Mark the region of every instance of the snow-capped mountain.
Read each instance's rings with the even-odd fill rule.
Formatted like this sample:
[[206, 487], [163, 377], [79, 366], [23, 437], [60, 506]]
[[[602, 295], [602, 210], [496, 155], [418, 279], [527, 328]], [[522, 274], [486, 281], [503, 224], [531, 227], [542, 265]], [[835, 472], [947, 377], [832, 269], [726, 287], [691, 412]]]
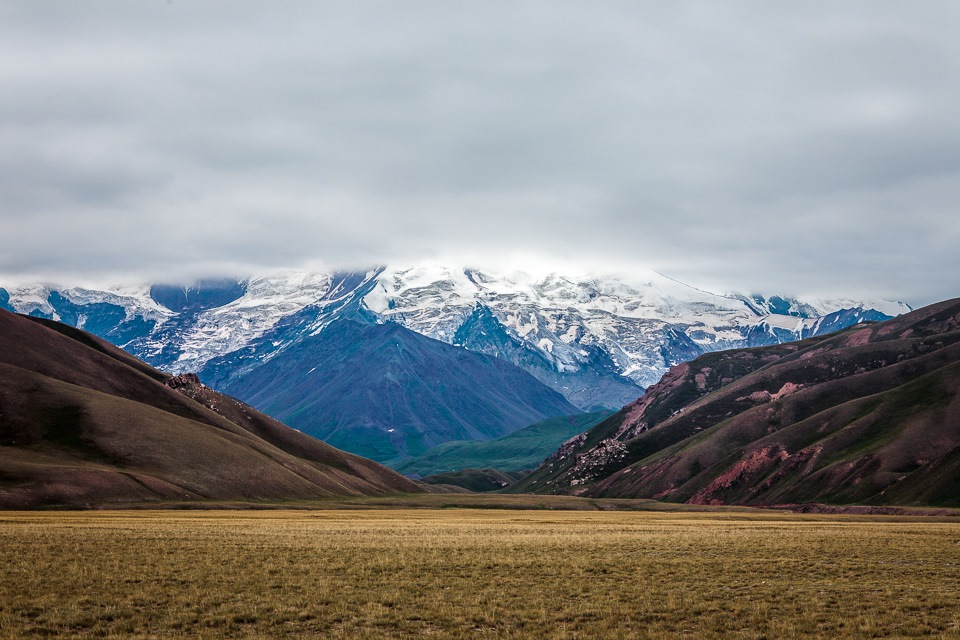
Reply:
[[904, 303], [839, 300], [799, 300], [787, 297], [708, 293], [651, 271], [615, 276], [533, 275], [458, 268], [421, 266], [406, 268], [383, 267], [360, 273], [277, 273], [231, 282], [206, 282], [190, 288], [159, 285], [99, 291], [45, 286], [0, 289], [0, 307], [60, 320], [98, 334], [161, 369], [175, 372], [211, 370], [221, 380], [231, 367], [249, 366], [295, 348], [298, 340], [321, 333], [332, 322], [343, 317], [370, 323], [396, 322], [422, 335], [508, 360], [526, 370], [581, 408], [618, 407], [634, 399], [673, 365], [709, 351], [794, 340], [868, 320], [881, 320], [910, 310]]

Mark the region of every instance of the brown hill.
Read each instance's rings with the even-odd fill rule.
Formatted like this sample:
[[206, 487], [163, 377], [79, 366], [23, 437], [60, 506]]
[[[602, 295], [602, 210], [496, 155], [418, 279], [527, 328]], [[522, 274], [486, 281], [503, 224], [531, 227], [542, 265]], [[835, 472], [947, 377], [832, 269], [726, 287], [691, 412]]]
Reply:
[[712, 353], [673, 368], [645, 396], [587, 432], [568, 441], [536, 471], [509, 490], [611, 497], [657, 498], [674, 502], [757, 505], [807, 503], [960, 506], [960, 299], [925, 308], [883, 323], [857, 326], [840, 333], [777, 346]]
[[377, 463], [343, 452], [281, 424], [232, 398], [216, 393], [189, 375], [173, 378], [146, 365], [121, 350], [85, 332], [55, 322], [20, 316], [0, 310], [0, 508], [25, 508], [47, 505], [83, 506], [163, 500], [289, 500], [341, 495], [379, 494], [420, 490], [416, 484]]

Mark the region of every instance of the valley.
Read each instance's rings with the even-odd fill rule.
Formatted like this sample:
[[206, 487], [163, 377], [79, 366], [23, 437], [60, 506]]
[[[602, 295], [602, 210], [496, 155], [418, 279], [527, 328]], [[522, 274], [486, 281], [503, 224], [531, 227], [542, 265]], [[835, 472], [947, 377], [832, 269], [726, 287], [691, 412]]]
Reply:
[[396, 470], [402, 473], [424, 476], [436, 473], [454, 471], [472, 468], [477, 469], [493, 466], [502, 471], [515, 471], [532, 470], [569, 438], [584, 432], [610, 415], [610, 411], [597, 412], [550, 418], [530, 425], [495, 439], [467, 441], [451, 441], [436, 446], [411, 459], [396, 465]]
[[553, 1], [487, 2], [3, 2], [0, 6], [0, 632], [0, 639], [747, 640], [960, 639], [960, 83], [960, 2]]
[[[960, 518], [956, 498], [959, 301], [953, 299], [877, 323], [865, 322], [795, 342], [713, 351], [674, 366], [643, 395], [616, 412], [584, 413], [525, 369], [502, 359], [432, 339], [397, 323], [366, 322], [345, 317], [269, 356], [242, 350], [214, 382], [298, 426], [328, 407], [367, 408], [362, 421], [375, 433], [407, 427], [387, 448], [342, 420], [343, 442], [394, 464], [412, 477], [312, 438], [205, 384], [195, 374], [163, 372], [90, 333], [53, 320], [0, 311], [0, 507], [0, 598], [0, 638], [60, 636], [110, 638], [313, 638], [503, 637], [783, 638], [954, 637], [960, 633]], [[416, 483], [417, 471], [438, 472]]]

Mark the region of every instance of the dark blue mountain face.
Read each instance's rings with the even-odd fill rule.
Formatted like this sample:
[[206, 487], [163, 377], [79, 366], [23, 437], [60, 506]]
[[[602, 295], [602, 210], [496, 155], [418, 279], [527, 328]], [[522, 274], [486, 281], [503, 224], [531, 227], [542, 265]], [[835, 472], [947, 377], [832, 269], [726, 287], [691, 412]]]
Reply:
[[[55, 319], [66, 324], [77, 327], [94, 334], [118, 346], [129, 349], [129, 344], [134, 340], [148, 336], [155, 328], [157, 322], [137, 316], [128, 317], [126, 312], [121, 306], [108, 303], [77, 304], [67, 299], [57, 291], [51, 291], [47, 301], [53, 309], [53, 313], [46, 313], [38, 309], [31, 310], [28, 315], [49, 319]], [[10, 296], [6, 290], [0, 288], [0, 308], [9, 311], [16, 311], [9, 303]]]
[[218, 390], [224, 390], [231, 381], [244, 378], [247, 374], [258, 367], [276, 351], [275, 344], [292, 344], [308, 333], [311, 323], [316, 319], [318, 310], [311, 306], [303, 309], [282, 319], [267, 333], [240, 349], [212, 359], [205, 364], [201, 370], [197, 372], [206, 385]]
[[148, 335], [154, 330], [156, 323], [138, 316], [127, 317], [125, 310], [117, 305], [106, 303], [76, 304], [65, 298], [59, 292], [53, 291], [47, 300], [55, 309], [60, 322], [81, 328], [105, 339], [114, 344], [122, 347], [135, 340]]
[[572, 403], [587, 410], [616, 409], [636, 400], [645, 390], [628, 378], [619, 374], [614, 363], [606, 352], [592, 345], [584, 348], [589, 350], [588, 362], [580, 370], [572, 372], [561, 371], [539, 351], [513, 337], [503, 325], [487, 307], [479, 305], [460, 327], [454, 336], [453, 343], [470, 350], [503, 359], [527, 371], [540, 381], [554, 389], [562, 389], [565, 397]]
[[[880, 322], [892, 319], [892, 317], [875, 310], [867, 310], [858, 308], [840, 310], [824, 316], [813, 326], [803, 329], [799, 337], [802, 339], [829, 334], [863, 322]], [[798, 339], [797, 332], [777, 327], [771, 327], [768, 323], [762, 322], [751, 329], [746, 338], [746, 346], [752, 347], [770, 346]]]
[[[321, 314], [334, 324], [341, 320], [349, 320], [362, 324], [377, 325], [379, 318], [361, 304], [362, 296], [368, 294], [373, 282], [363, 283], [361, 275], [350, 273], [340, 273], [333, 276], [328, 297], [334, 300], [325, 309], [312, 305], [283, 318], [264, 335], [237, 350], [209, 360], [198, 373], [206, 384], [216, 389], [224, 389], [232, 381], [242, 378], [277, 351], [277, 345], [284, 345], [283, 352], [299, 353], [299, 343], [317, 331], [317, 319]], [[344, 297], [337, 302], [337, 295]]]
[[817, 325], [811, 334], [816, 336], [824, 335], [864, 322], [880, 322], [892, 319], [892, 317], [874, 310], [858, 309], [845, 309], [826, 315]]
[[433, 340], [394, 324], [372, 325], [340, 319], [315, 336], [306, 336], [281, 353], [219, 384], [222, 390], [243, 399], [285, 423], [347, 451], [388, 463], [400, 461], [449, 440], [481, 440], [501, 436], [545, 418], [579, 413], [578, 409], [526, 372], [505, 361]]
[[671, 367], [677, 364], [691, 360], [703, 354], [703, 349], [682, 331], [675, 328], [671, 328], [664, 332], [663, 342], [660, 348], [664, 361]]
[[195, 312], [222, 306], [242, 297], [246, 290], [246, 283], [228, 279], [224, 280], [202, 280], [191, 286], [167, 285], [160, 284], [151, 286], [150, 293], [153, 300], [173, 311], [180, 312], [188, 311]]
[[765, 322], [761, 322], [752, 328], [745, 337], [746, 346], [753, 347], [770, 346], [796, 340], [797, 336], [796, 332], [790, 330], [772, 326]]

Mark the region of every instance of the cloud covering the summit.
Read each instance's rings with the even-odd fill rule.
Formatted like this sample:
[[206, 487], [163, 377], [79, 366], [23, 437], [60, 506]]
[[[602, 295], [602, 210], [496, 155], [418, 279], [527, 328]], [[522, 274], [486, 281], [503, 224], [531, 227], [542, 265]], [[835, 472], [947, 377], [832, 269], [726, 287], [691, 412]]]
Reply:
[[0, 275], [4, 279], [111, 280], [188, 278], [317, 265], [346, 267], [426, 261], [598, 271], [650, 267], [700, 287], [805, 294], [896, 297], [915, 305], [960, 295], [960, 69], [960, 4], [951, 1], [675, 2], [498, 1], [336, 2], [157, 1], [57, 2], [41, 0], [0, 6]]

